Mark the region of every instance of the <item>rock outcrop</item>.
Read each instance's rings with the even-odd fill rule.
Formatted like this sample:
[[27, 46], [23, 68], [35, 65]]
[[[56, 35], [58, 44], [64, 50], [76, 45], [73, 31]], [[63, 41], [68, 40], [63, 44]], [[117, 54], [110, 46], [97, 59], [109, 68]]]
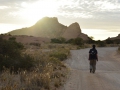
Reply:
[[64, 25], [59, 23], [57, 18], [55, 17], [52, 18], [46, 17], [44, 18], [43, 18], [40, 20], [34, 25], [28, 28], [24, 28], [16, 30], [14, 30], [10, 32], [9, 33], [9, 34], [14, 35], [26, 35], [33, 36], [42, 37], [53, 38], [64, 37], [66, 39], [73, 39], [79, 37], [85, 39], [83, 40], [88, 40], [88, 36], [82, 33], [81, 34], [81, 30], [79, 24], [77, 22], [72, 24], [68, 27]]
[[62, 36], [63, 37], [67, 39], [67, 40], [72, 39], [79, 37], [83, 39], [84, 40], [88, 40], [88, 36], [87, 35], [82, 33], [81, 30], [81, 29], [78, 23], [76, 22], [72, 24], [66, 29], [66, 30]]
[[118, 36], [110, 38], [108, 38], [112, 40], [119, 39], [120, 39], [120, 34], [118, 34]]
[[80, 35], [81, 31], [80, 27], [78, 23], [74, 23], [72, 24], [67, 28], [62, 36], [63, 37], [67, 39], [76, 38]]
[[9, 32], [11, 35], [27, 35], [39, 37], [40, 37], [55, 38], [60, 37], [66, 29], [68, 27], [63, 25], [58, 22], [57, 18], [52, 18], [46, 17], [40, 20], [34, 25], [28, 28], [24, 28], [16, 30]]

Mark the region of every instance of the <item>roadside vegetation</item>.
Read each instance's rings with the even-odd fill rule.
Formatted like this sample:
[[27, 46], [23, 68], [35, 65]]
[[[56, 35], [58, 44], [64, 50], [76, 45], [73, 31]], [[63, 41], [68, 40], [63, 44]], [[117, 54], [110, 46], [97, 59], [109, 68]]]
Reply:
[[[26, 45], [16, 42], [16, 38], [11, 36], [8, 40], [7, 40], [0, 38], [0, 61], [1, 59], [0, 66], [0, 90], [56, 90], [61, 87], [64, 83], [66, 78], [69, 71], [69, 69], [65, 66], [63, 62], [68, 58], [70, 57], [70, 50], [77, 49], [86, 48], [91, 47], [91, 44], [95, 44], [99, 47], [111, 46], [120, 45], [119, 40], [115, 40], [115, 41], [110, 40], [100, 41], [101, 40], [95, 41], [91, 39], [93, 38], [89, 38], [89, 40], [85, 41], [81, 38], [78, 38], [67, 40], [63, 38], [55, 38], [51, 39], [51, 43], [27, 43]], [[119, 53], [120, 51], [120, 46], [118, 49]]]
[[[44, 45], [39, 47], [41, 48], [37, 49], [33, 49], [27, 48], [25, 49], [23, 45], [20, 43], [16, 42], [14, 37], [10, 38], [8, 39], [10, 40], [5, 40], [1, 38], [0, 39], [0, 60], [2, 60], [0, 64], [0, 90], [56, 90], [64, 83], [66, 78], [67, 78], [67, 74], [69, 70], [64, 64], [63, 61], [69, 57], [70, 53], [70, 51], [68, 47], [59, 45], [54, 45], [54, 46], [47, 44], [46, 46]], [[38, 44], [37, 46], [39, 46]]]
[[62, 43], [67, 44], [77, 45], [79, 48], [77, 49], [89, 47], [89, 44], [95, 44], [99, 47], [105, 47], [107, 43], [104, 41], [99, 40], [97, 41], [93, 40], [93, 38], [89, 38], [89, 40], [86, 40], [86, 41], [81, 38], [78, 38], [66, 40], [63, 38], [62, 39], [60, 38], [61, 39], [57, 38], [59, 39], [53, 38], [55, 39], [51, 39], [51, 43], [55, 43], [64, 44]]
[[64, 44], [62, 43], [66, 44], [70, 44], [74, 45], [83, 46], [84, 44], [84, 42], [82, 38], [78, 38], [66, 40], [65, 38], [53, 38], [52, 40], [51, 38], [51, 43], [55, 43]]

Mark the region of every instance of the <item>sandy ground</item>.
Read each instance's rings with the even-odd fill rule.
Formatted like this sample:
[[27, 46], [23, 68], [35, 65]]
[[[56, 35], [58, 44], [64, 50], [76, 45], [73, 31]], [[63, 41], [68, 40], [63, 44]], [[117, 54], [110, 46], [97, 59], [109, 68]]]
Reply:
[[97, 63], [96, 70], [95, 74], [89, 72], [89, 68], [88, 53], [90, 48], [86, 49], [76, 50], [71, 50], [71, 58], [70, 58], [65, 62], [71, 69], [70, 75], [62, 90], [120, 90], [120, 59], [119, 59], [120, 57], [117, 57], [116, 53], [117, 47], [108, 47], [104, 48], [97, 48], [98, 52], [98, 56], [99, 60]]

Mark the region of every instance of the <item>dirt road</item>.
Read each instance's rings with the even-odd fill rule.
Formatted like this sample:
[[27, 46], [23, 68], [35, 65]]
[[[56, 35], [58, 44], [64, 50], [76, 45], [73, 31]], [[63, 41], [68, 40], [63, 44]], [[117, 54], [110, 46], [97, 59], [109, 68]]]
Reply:
[[90, 48], [86, 49], [76, 50], [71, 50], [71, 58], [67, 59], [65, 63], [71, 68], [71, 72], [69, 77], [67, 81], [64, 86], [63, 90], [120, 90], [120, 59], [115, 56], [115, 53], [117, 49], [117, 47], [108, 47], [104, 48], [97, 48], [98, 52], [98, 56], [99, 60], [97, 63], [96, 70], [95, 74], [89, 72], [89, 68], [88, 53]]

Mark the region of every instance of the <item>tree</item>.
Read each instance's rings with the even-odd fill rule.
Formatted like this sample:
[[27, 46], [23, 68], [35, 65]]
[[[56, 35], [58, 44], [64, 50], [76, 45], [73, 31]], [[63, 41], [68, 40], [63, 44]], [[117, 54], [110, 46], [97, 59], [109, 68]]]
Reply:
[[96, 43], [94, 42], [96, 41], [92, 39], [94, 39], [94, 37], [90, 36], [88, 40], [87, 39], [87, 43], [92, 44]]
[[104, 41], [108, 44], [113, 44], [114, 43], [113, 40], [112, 40], [108, 38], [109, 39], [107, 39]]
[[102, 47], [106, 46], [105, 42], [103, 41], [98, 40], [98, 41], [95, 42], [97, 43], [99, 47]]
[[84, 43], [82, 38], [75, 38], [73, 42], [73, 44], [77, 45], [82, 46]]
[[93, 40], [95, 38], [92, 36], [88, 37]]

